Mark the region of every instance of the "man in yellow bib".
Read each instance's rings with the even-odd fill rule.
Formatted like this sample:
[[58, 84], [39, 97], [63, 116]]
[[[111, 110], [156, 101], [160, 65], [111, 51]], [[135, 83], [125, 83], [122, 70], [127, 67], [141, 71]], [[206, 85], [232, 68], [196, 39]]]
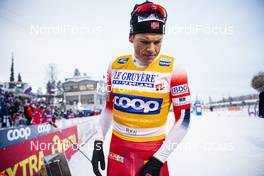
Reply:
[[[166, 161], [174, 149], [181, 141], [187, 132], [190, 120], [190, 91], [188, 86], [187, 75], [185, 71], [178, 66], [174, 58], [160, 53], [167, 17], [167, 11], [161, 6], [148, 1], [144, 3], [135, 5], [131, 15], [129, 41], [134, 45], [134, 53], [131, 55], [126, 55], [116, 58], [109, 67], [107, 75], [107, 84], [110, 89], [108, 98], [106, 104], [99, 121], [92, 160], [93, 170], [96, 176], [100, 176], [99, 165], [104, 171], [105, 167], [105, 161], [103, 149], [103, 142], [107, 132], [111, 125], [113, 126], [110, 150], [108, 157], [107, 176], [169, 176], [169, 173]], [[166, 136], [165, 130], [167, 118], [172, 103], [175, 119], [175, 123]]]

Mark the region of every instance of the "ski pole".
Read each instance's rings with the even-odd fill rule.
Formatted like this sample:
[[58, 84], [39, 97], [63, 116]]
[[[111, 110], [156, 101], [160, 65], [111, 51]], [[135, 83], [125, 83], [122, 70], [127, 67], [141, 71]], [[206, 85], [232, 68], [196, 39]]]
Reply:
[[[76, 147], [79, 152], [85, 157], [86, 157], [87, 160], [91, 162], [91, 159], [77, 146], [63, 134], [62, 130], [58, 128], [56, 124], [51, 122], [48, 122], [51, 126], [57, 129], [59, 129], [59, 131], [62, 135], [62, 136], [68, 140], [72, 145]], [[86, 140], [88, 141], [96, 134], [94, 133]]]

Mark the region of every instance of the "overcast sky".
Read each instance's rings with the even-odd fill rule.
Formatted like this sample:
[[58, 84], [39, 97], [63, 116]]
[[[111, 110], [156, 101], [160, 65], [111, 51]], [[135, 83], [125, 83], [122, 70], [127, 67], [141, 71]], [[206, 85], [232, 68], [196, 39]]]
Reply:
[[[70, 0], [0, 0], [0, 7], [0, 81], [8, 81], [10, 73], [11, 53], [14, 52], [15, 66], [15, 75], [21, 73], [23, 81], [30, 83], [34, 90], [45, 86], [47, 65], [51, 63], [56, 64], [58, 72], [58, 80], [62, 80], [73, 75], [74, 68], [78, 68], [81, 72], [94, 77], [102, 78], [110, 62], [116, 56], [133, 52], [132, 46], [128, 41], [130, 13], [135, 3], [144, 2], [137, 0], [114, 0], [110, 1]], [[202, 97], [207, 101], [210, 95], [214, 100], [223, 97], [257, 93], [250, 86], [251, 79], [258, 71], [264, 71], [264, 26], [263, 22], [264, 12], [264, 0], [220, 0], [216, 1], [208, 0], [156, 0], [152, 2], [160, 3], [168, 10], [167, 32], [164, 38], [162, 53], [171, 55], [176, 57], [178, 62], [186, 68], [189, 76], [189, 82], [193, 98]]]

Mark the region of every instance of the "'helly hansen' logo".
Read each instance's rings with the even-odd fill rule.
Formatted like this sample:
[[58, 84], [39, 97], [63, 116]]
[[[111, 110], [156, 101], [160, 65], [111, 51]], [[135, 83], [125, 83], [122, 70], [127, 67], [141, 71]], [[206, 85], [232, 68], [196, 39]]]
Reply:
[[128, 60], [128, 58], [123, 58], [119, 59], [118, 63], [121, 64], [123, 64], [127, 62]]

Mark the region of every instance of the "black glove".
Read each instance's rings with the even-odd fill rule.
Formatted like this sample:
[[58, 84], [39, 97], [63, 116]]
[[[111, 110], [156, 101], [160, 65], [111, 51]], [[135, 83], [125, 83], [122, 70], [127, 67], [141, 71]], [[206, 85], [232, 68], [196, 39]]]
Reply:
[[103, 141], [95, 141], [94, 143], [94, 147], [92, 159], [93, 172], [94, 172], [96, 176], [102, 176], [100, 172], [99, 173], [98, 162], [100, 162], [101, 169], [104, 170], [105, 170], [105, 161], [103, 149]]
[[145, 164], [141, 172], [140, 176], [159, 176], [160, 174], [161, 169], [163, 165], [163, 163], [154, 157], [151, 157], [149, 161]]

